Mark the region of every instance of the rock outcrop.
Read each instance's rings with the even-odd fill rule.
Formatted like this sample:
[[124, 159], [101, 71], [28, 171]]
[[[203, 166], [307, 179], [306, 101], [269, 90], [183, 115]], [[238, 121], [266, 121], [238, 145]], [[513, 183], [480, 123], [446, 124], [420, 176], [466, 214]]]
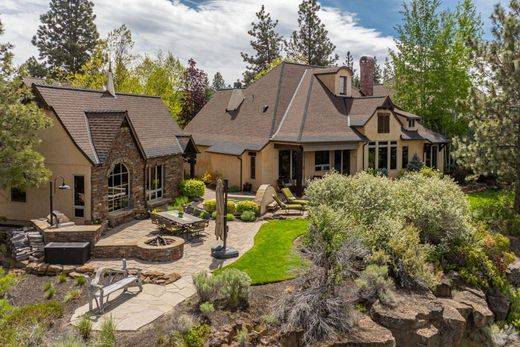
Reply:
[[357, 326], [345, 337], [340, 340], [329, 345], [331, 347], [396, 347], [396, 342], [390, 330], [374, 322], [370, 317], [365, 315], [358, 322]]

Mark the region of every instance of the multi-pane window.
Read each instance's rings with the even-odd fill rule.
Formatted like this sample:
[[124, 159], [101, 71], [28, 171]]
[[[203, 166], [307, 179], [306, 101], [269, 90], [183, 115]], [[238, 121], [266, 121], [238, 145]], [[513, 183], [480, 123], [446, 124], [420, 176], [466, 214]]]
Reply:
[[74, 193], [74, 217], [81, 218], [85, 218], [85, 180], [84, 176], [74, 176], [73, 195]]
[[249, 152], [250, 164], [250, 177], [251, 179], [255, 179], [256, 177], [256, 153], [254, 152]]
[[397, 169], [397, 141], [391, 141], [390, 154], [390, 169]]
[[370, 142], [369, 144], [368, 163], [368, 167], [371, 168], [376, 168], [376, 146], [377, 148], [376, 142]]
[[109, 212], [118, 210], [128, 208], [129, 204], [130, 184], [129, 177], [130, 179], [128, 170], [125, 165], [119, 163], [115, 165], [113, 171], [109, 174], [108, 181], [108, 208]]
[[11, 189], [11, 201], [14, 202], [26, 202], [26, 194], [25, 190], [19, 188], [13, 187]]
[[378, 133], [389, 133], [390, 131], [390, 115], [388, 114], [378, 114]]
[[408, 122], [408, 127], [410, 128], [414, 128], [415, 126], [415, 120], [413, 119], [409, 119]]
[[147, 171], [146, 182], [146, 188], [147, 200], [149, 201], [162, 198], [164, 193], [164, 178], [163, 165], [156, 165], [154, 166], [148, 167]]
[[350, 174], [350, 150], [335, 150], [334, 153], [334, 169], [338, 172], [346, 175]]
[[402, 149], [402, 168], [405, 169], [407, 168], [409, 159], [409, 150], [408, 146], [403, 146]]
[[316, 151], [315, 154], [315, 171], [329, 171], [330, 169], [330, 159], [329, 155], [330, 155], [329, 151]]
[[378, 142], [378, 169], [388, 169], [388, 142], [384, 141], [380, 142]]
[[347, 77], [343, 76], [340, 76], [340, 92], [339, 90], [340, 95], [346, 95], [347, 89]]

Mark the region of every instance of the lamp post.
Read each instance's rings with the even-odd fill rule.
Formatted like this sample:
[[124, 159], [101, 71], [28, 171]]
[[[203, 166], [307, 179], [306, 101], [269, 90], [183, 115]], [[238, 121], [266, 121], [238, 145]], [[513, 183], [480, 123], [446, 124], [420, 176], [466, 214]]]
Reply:
[[62, 181], [62, 182], [60, 186], [58, 186], [58, 189], [62, 190], [66, 190], [71, 189], [69, 185], [65, 184], [65, 180], [63, 176], [59, 176], [54, 179], [49, 181], [49, 185], [50, 191], [49, 189], [50, 207], [50, 227], [54, 227], [54, 222], [53, 201], [53, 194], [56, 184], [56, 180], [61, 177]]

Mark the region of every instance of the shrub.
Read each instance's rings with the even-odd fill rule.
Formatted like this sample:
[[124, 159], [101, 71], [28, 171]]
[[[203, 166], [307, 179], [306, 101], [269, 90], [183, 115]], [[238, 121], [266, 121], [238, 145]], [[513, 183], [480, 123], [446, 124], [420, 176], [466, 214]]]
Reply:
[[246, 211], [250, 211], [254, 213], [256, 215], [258, 212], [258, 208], [257, 203], [251, 200], [241, 200], [243, 201], [239, 201], [236, 207], [236, 209], [237, 213], [241, 214]]
[[191, 329], [185, 332], [181, 332], [174, 334], [173, 339], [178, 345], [190, 347], [201, 347], [203, 346], [210, 331], [210, 327], [208, 325], [199, 323], [194, 325]]
[[227, 221], [233, 221], [235, 218], [233, 214], [232, 213], [228, 213], [226, 216]]
[[75, 281], [76, 286], [82, 286], [86, 284], [86, 278], [84, 276], [80, 276], [76, 278]]
[[235, 193], [240, 192], [241, 190], [241, 188], [239, 186], [233, 185], [228, 188], [228, 192]]
[[277, 320], [275, 316], [276, 315], [270, 314], [265, 314], [260, 317], [261, 321], [268, 325], [273, 325], [277, 324]]
[[114, 322], [111, 316], [104, 318], [101, 327], [97, 341], [96, 345], [104, 347], [111, 347], [116, 345], [116, 334], [115, 336], [116, 327]]
[[249, 300], [249, 288], [251, 284], [251, 279], [246, 273], [236, 269], [226, 269], [217, 276], [221, 287], [221, 291], [225, 304], [229, 308], [236, 308], [247, 305]]
[[62, 272], [57, 275], [58, 284], [59, 283], [65, 283], [68, 279], [68, 278], [67, 274], [66, 274]]
[[427, 166], [423, 166], [418, 172], [422, 175], [428, 177], [436, 177], [440, 178], [444, 175], [438, 170]]
[[174, 203], [169, 205], [168, 208], [168, 210], [183, 210], [184, 205], [187, 205], [189, 202], [189, 200], [187, 196], [180, 196], [176, 198], [175, 197]]
[[215, 185], [217, 182], [218, 178], [220, 178], [223, 176], [219, 173], [217, 172], [206, 171], [202, 177], [201, 178], [201, 179], [205, 184], [210, 185]]
[[[214, 200], [208, 200], [204, 201], [203, 206], [204, 208], [207, 212], [212, 213], [216, 211], [216, 200], [212, 199]], [[235, 213], [236, 209], [236, 205], [234, 201], [228, 201], [227, 204], [228, 213], [232, 213], [231, 214]]]
[[209, 302], [210, 300], [214, 300], [218, 292], [218, 284], [216, 280], [215, 276], [212, 276], [205, 271], [192, 275], [193, 282], [196, 288], [197, 293], [201, 302]]
[[200, 218], [205, 219], [209, 216], [209, 213], [206, 211], [201, 211], [200, 216]]
[[238, 343], [240, 347], [246, 347], [249, 341], [249, 332], [246, 326], [242, 325], [243, 326], [239, 329], [238, 329], [236, 338]]
[[213, 200], [206, 200], [203, 202], [203, 206], [206, 211], [210, 213], [216, 211], [216, 200], [212, 199]]
[[414, 153], [413, 157], [412, 158], [409, 162], [407, 168], [411, 171], [419, 171], [424, 165], [417, 153]]
[[203, 302], [203, 303], [199, 305], [199, 309], [203, 316], [207, 317], [212, 313], [215, 311], [214, 305], [212, 303], [208, 302]]
[[359, 289], [359, 296], [371, 304], [378, 300], [385, 305], [391, 305], [395, 304], [395, 298], [392, 291], [392, 280], [388, 278], [388, 269], [386, 266], [382, 266], [371, 264], [365, 269], [355, 281], [355, 282]]
[[87, 347], [87, 345], [82, 341], [72, 335], [68, 335], [65, 339], [53, 344], [52, 347]]
[[84, 314], [78, 323], [77, 328], [80, 335], [84, 340], [88, 340], [90, 337], [92, 332], [93, 326], [92, 322], [88, 314]]
[[180, 187], [182, 194], [183, 195], [189, 198], [201, 197], [204, 195], [205, 191], [205, 185], [203, 181], [196, 179], [189, 179], [181, 182]]
[[4, 269], [0, 267], [0, 296], [2, 296], [11, 289], [12, 285], [14, 285], [16, 281], [16, 279], [15, 274], [11, 273], [6, 274]]
[[216, 211], [212, 212], [211, 217], [211, 218], [215, 220], [217, 215], [217, 213]]
[[45, 282], [43, 286], [44, 292], [44, 296], [46, 299], [50, 299], [55, 296], [56, 290], [54, 286], [51, 282]]
[[499, 347], [503, 347], [512, 346], [519, 342], [519, 336], [517, 332], [513, 326], [508, 325], [500, 326], [496, 324], [493, 324], [487, 328], [487, 332], [494, 346]]
[[79, 298], [81, 294], [81, 291], [78, 289], [74, 289], [69, 291], [68, 291], [64, 297], [64, 300], [66, 303]]
[[240, 218], [242, 221], [247, 222], [254, 222], [256, 219], [256, 215], [254, 212], [250, 211], [245, 211], [241, 214]]

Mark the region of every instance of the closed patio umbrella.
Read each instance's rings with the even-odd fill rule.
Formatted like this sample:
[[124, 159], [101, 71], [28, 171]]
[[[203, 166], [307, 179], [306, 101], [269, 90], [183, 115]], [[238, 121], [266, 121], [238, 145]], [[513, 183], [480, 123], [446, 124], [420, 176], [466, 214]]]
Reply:
[[215, 235], [217, 240], [224, 240], [224, 227], [225, 229], [224, 218], [226, 217], [224, 212], [225, 206], [224, 188], [222, 180], [218, 179], [216, 187], [216, 216], [215, 231]]

